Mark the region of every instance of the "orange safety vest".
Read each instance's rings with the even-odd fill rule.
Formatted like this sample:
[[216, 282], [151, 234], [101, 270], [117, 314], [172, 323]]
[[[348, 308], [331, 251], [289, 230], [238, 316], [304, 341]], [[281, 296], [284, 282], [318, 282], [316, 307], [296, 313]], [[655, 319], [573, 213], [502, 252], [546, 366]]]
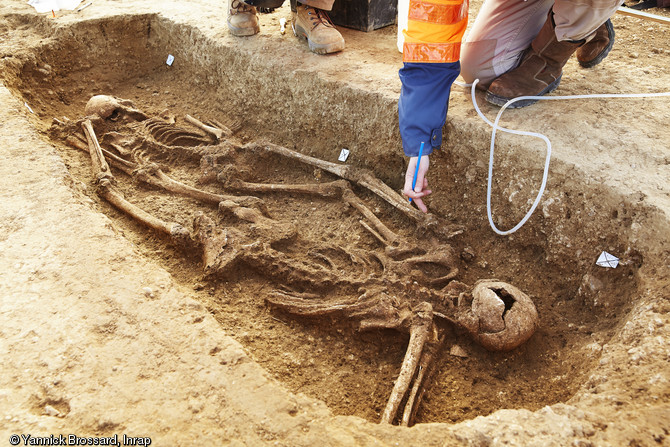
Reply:
[[431, 0], [430, 2], [421, 0], [410, 0], [407, 28], [404, 32], [405, 39], [403, 46], [403, 62], [424, 62], [443, 63], [458, 62], [460, 55], [461, 40], [468, 24], [468, 0]]

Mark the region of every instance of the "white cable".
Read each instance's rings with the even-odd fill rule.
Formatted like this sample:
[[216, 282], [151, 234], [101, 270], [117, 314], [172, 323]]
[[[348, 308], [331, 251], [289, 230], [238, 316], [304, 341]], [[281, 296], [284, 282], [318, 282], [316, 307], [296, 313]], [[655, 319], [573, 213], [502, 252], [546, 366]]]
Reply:
[[[474, 107], [480, 117], [488, 124], [493, 127], [491, 139], [488, 173], [487, 190], [487, 215], [489, 223], [494, 232], [500, 235], [508, 235], [515, 232], [525, 224], [537, 207], [545, 190], [548, 176], [549, 164], [551, 156], [551, 144], [549, 139], [545, 135], [533, 132], [521, 131], [499, 127], [498, 124], [505, 109], [515, 102], [525, 100], [553, 100], [574, 99], [597, 98], [636, 98], [670, 96], [670, 92], [634, 94], [601, 94], [579, 95], [557, 96], [523, 96], [511, 99], [504, 104], [499, 111], [493, 123], [485, 117], [477, 105], [475, 94], [475, 88], [480, 79], [476, 79], [472, 84], [465, 84], [458, 82], [454, 83], [464, 87], [471, 86], [471, 96]], [[491, 198], [492, 181], [495, 139], [497, 130], [514, 134], [531, 136], [544, 140], [547, 146], [547, 151], [541, 187], [530, 209], [519, 223], [510, 230], [502, 231], [497, 228], [492, 219]]]

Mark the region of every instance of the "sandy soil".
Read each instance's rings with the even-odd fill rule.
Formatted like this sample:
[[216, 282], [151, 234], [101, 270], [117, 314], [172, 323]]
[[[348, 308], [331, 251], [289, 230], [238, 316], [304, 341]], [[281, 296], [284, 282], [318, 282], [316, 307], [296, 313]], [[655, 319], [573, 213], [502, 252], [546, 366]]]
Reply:
[[[506, 114], [504, 126], [544, 132], [554, 144], [548, 188], [538, 209], [525, 228], [507, 238], [495, 236], [486, 223], [485, 193], [489, 130], [474, 112], [467, 91], [453, 91], [444, 150], [433, 157], [431, 211], [464, 231], [453, 239], [436, 238], [457, 253], [458, 280], [470, 285], [483, 278], [497, 278], [515, 284], [533, 299], [540, 315], [540, 329], [526, 344], [508, 353], [487, 352], [462, 332], [444, 325], [447, 341], [412, 430], [376, 425], [398, 373], [408, 338], [397, 330], [358, 332], [350, 320], [297, 318], [268, 305], [267, 298], [288, 282], [267, 269], [242, 262], [214, 275], [205, 275], [198, 255], [133, 221], [97, 195], [89, 156], [66, 143], [92, 94], [109, 94], [130, 100], [150, 116], [173, 115], [183, 127], [185, 114], [221, 121], [237, 131], [218, 151], [264, 139], [335, 163], [342, 146], [352, 150], [347, 164], [368, 168], [397, 191], [403, 170], [396, 116], [399, 59], [392, 27], [371, 33], [343, 30], [348, 50], [335, 56], [317, 57], [289, 33], [279, 34], [278, 18], [290, 16], [287, 5], [263, 17], [261, 35], [239, 40], [226, 34], [224, 6], [215, 2], [168, 3], [97, 1], [83, 11], [42, 15], [14, 0], [0, 7], [0, 45], [2, 181], [2, 350], [7, 360], [0, 371], [3, 439], [13, 433], [150, 436], [158, 445], [261, 445], [393, 445], [664, 445], [670, 433], [668, 322], [668, 246], [670, 109], [667, 99], [547, 102]], [[612, 53], [602, 65], [587, 71], [570, 61], [557, 94], [659, 92], [669, 83], [667, 26], [618, 15], [613, 19], [618, 40]], [[293, 194], [262, 194], [268, 216], [297, 230], [300, 237], [273, 244], [289, 258], [305, 263], [339, 249], [379, 253], [382, 244], [359, 224], [360, 215], [340, 201]], [[542, 144], [504, 135], [498, 138], [493, 199], [496, 225], [508, 229], [522, 217], [537, 192], [545, 151]], [[220, 177], [267, 183], [324, 183], [334, 176], [271, 154], [253, 153], [220, 158]], [[151, 189], [115, 171], [119, 187], [128, 199], [153, 214], [190, 229], [197, 211], [227, 226], [244, 229], [244, 223], [218, 208]], [[226, 185], [203, 179], [200, 156], [145, 152], [143, 156], [183, 182], [218, 194]], [[353, 190], [395, 233], [425, 243], [430, 235], [416, 233], [416, 223], [360, 187]], [[594, 261], [604, 249], [623, 260], [618, 269], [597, 268]], [[95, 127], [105, 148], [109, 131], [140, 132], [139, 127]], [[355, 296], [355, 290], [318, 289], [325, 298]], [[497, 109], [481, 104], [484, 113], [493, 119]], [[454, 345], [466, 351], [464, 357], [449, 354]], [[168, 53], [176, 55], [173, 67], [164, 64]], [[342, 277], [356, 268], [344, 261]]]

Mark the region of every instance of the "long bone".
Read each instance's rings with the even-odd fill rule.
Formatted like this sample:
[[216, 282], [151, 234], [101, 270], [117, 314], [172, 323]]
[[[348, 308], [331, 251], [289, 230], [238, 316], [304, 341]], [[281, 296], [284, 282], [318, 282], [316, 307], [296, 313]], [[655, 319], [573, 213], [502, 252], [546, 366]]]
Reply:
[[274, 184], [254, 183], [233, 179], [224, 182], [224, 188], [229, 189], [253, 193], [257, 192], [266, 193], [280, 192], [304, 194], [312, 194], [324, 197], [341, 197], [343, 190], [349, 187], [349, 182], [345, 180], [337, 180], [332, 182], [307, 184]]
[[[163, 172], [158, 165], [151, 163], [144, 166], [134, 162], [126, 160], [106, 150], [98, 145], [96, 137], [92, 151], [96, 154], [100, 152], [95, 160], [109, 160], [109, 164], [127, 174], [136, 178], [140, 181], [173, 193], [178, 194], [204, 202], [217, 205], [224, 201], [233, 201], [240, 205], [249, 207], [254, 206], [265, 208], [262, 200], [252, 196], [236, 196], [212, 193], [189, 186], [173, 179]], [[88, 151], [90, 149], [76, 138], [69, 136], [66, 140], [70, 145], [81, 150]], [[90, 128], [87, 134], [92, 132], [95, 136], [90, 120], [84, 120], [85, 125]], [[95, 168], [97, 173], [100, 168]]]
[[380, 180], [369, 170], [349, 165], [342, 165], [322, 160], [270, 143], [258, 143], [252, 142], [242, 147], [251, 150], [263, 150], [298, 160], [308, 165], [317, 167], [366, 188], [414, 220], [427, 229], [446, 238], [451, 238], [463, 232], [462, 228], [449, 223], [434, 215], [424, 213], [414, 208], [404, 199], [391, 188]]
[[429, 366], [438, 343], [442, 342], [443, 338], [438, 337], [433, 318], [432, 304], [423, 301], [412, 308], [408, 302], [399, 300], [389, 295], [379, 287], [372, 287], [357, 299], [336, 303], [326, 304], [309, 297], [282, 291], [277, 291], [266, 300], [270, 303], [290, 313], [308, 317], [339, 316], [359, 321], [359, 330], [386, 329], [393, 329], [409, 333], [410, 337], [402, 365], [382, 416], [380, 422], [391, 424], [397, 416], [399, 407], [410, 390], [410, 397], [407, 401], [403, 417], [405, 425], [409, 424], [414, 413], [413, 409], [414, 401], [419, 398], [425, 371]]
[[249, 207], [254, 206], [263, 208], [264, 206], [262, 199], [251, 196], [235, 196], [211, 193], [185, 184], [175, 180], [167, 175], [155, 164], [152, 163], [134, 172], [137, 178], [142, 181], [165, 190], [211, 204], [219, 204], [222, 202], [234, 202], [238, 205]]
[[82, 123], [82, 129], [83, 129], [87, 140], [94, 171], [99, 180], [102, 176], [107, 176], [113, 178], [109, 167], [105, 159], [95, 133], [91, 122], [89, 119], [85, 119]]
[[400, 405], [406, 394], [413, 380], [420, 362], [423, 350], [427, 342], [434, 325], [433, 321], [432, 306], [426, 302], [422, 302], [414, 310], [414, 317], [410, 322], [410, 337], [408, 345], [401, 369], [381, 418], [381, 423], [391, 424], [396, 416]]
[[[369, 231], [386, 246], [386, 252], [391, 259], [384, 262], [385, 267], [390, 269], [401, 275], [407, 275], [413, 272], [431, 285], [444, 284], [458, 275], [457, 263], [450, 247], [446, 246], [440, 246], [427, 250], [410, 243], [396, 234], [383, 223], [364, 203], [352, 190], [348, 181], [341, 180], [325, 183], [288, 185], [284, 184], [267, 184], [251, 183], [238, 180], [228, 180], [225, 184], [226, 188], [249, 193], [285, 192], [318, 195], [322, 197], [341, 197], [343, 201], [359, 211], [372, 225], [374, 229], [362, 220], [363, 227]], [[429, 264], [435, 266], [437, 271], [447, 270], [445, 274], [437, 277], [430, 277], [425, 273], [426, 269], [413, 269], [413, 267]]]
[[[392, 423], [398, 415], [399, 407], [409, 391], [401, 422], [404, 426], [410, 424], [423, 393], [423, 384], [435, 353], [443, 341], [433, 317], [439, 317], [466, 331], [479, 343], [487, 349], [494, 351], [505, 351], [513, 349], [528, 340], [537, 328], [537, 312], [529, 297], [513, 286], [496, 280], [484, 280], [479, 282], [469, 291], [464, 284], [453, 281], [442, 291], [433, 293], [445, 308], [443, 313], [434, 311], [430, 302], [426, 300], [412, 306], [406, 301], [391, 299], [388, 294], [372, 287], [357, 299], [326, 303], [286, 291], [278, 292], [266, 299], [269, 303], [290, 313], [307, 317], [336, 315], [359, 321], [359, 329], [385, 328], [409, 332], [410, 338], [401, 370], [381, 419], [382, 423]], [[499, 320], [503, 326], [495, 329]], [[428, 295], [423, 298], [434, 300]], [[457, 296], [458, 305], [453, 303]]]
[[426, 389], [423, 383], [429, 383], [435, 369], [433, 360], [436, 354], [441, 350], [446, 338], [444, 335], [438, 334], [436, 325], [434, 323], [433, 327], [432, 338], [425, 345], [418, 365], [416, 375], [413, 380], [412, 388], [406, 402], [400, 424], [404, 426], [409, 426], [413, 421]]
[[228, 136], [233, 133], [228, 129], [224, 130], [217, 127], [210, 126], [203, 123], [190, 115], [186, 114], [185, 116], [185, 120], [207, 133], [215, 138], [217, 141], [222, 139], [224, 136]]
[[98, 192], [103, 198], [119, 209], [145, 225], [155, 230], [172, 237], [175, 241], [184, 245], [190, 245], [191, 240], [188, 231], [179, 224], [174, 222], [167, 222], [155, 217], [129, 202], [122, 195], [113, 184], [114, 178], [108, 166], [90, 121], [87, 119], [81, 124], [87, 139], [92, 160], [93, 170], [99, 187]]
[[390, 245], [397, 241], [398, 237], [375, 216], [351, 190], [349, 181], [345, 180], [338, 180], [325, 183], [303, 184], [267, 184], [253, 183], [236, 180], [227, 180], [223, 186], [235, 190], [255, 193], [256, 192], [285, 192], [303, 194], [312, 194], [327, 198], [332, 197], [340, 197], [347, 203], [356, 209], [373, 224], [376, 229], [384, 238], [385, 245]]

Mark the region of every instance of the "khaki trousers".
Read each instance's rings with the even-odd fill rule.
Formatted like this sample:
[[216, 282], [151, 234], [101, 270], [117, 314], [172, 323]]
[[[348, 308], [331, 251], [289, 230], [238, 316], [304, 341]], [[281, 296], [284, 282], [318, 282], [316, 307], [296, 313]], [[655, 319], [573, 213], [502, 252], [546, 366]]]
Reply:
[[[333, 4], [335, 0], [301, 0], [300, 3], [319, 9], [327, 11], [331, 11]], [[291, 1], [292, 10], [296, 11], [295, 10], [296, 0]]]
[[[327, 11], [331, 11], [335, 0], [301, 0], [300, 3], [319, 9]], [[265, 2], [261, 1], [249, 1], [241, 0], [242, 2], [251, 6], [267, 7], [271, 8], [275, 8], [280, 7], [284, 3], [283, 0], [270, 0]], [[296, 4], [297, 0], [291, 0], [290, 2], [292, 11], [296, 12]], [[228, 0], [229, 2], [232, 0]]]
[[487, 87], [492, 80], [516, 67], [525, 49], [527, 49], [546, 21], [549, 10], [553, 8], [557, 40], [579, 40], [592, 37], [594, 31], [613, 15], [623, 1], [619, 0], [485, 0], [475, 20], [462, 45], [461, 56], [461, 74], [468, 84], [479, 78], [481, 87]]

